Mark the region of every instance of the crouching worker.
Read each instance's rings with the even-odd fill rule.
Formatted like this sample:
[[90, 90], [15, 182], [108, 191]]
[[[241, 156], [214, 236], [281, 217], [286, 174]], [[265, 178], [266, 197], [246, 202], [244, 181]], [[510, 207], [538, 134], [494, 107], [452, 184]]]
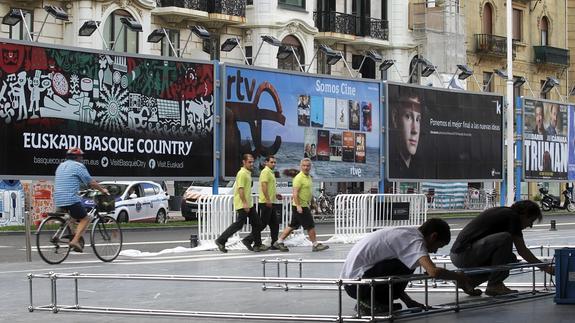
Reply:
[[[440, 279], [451, 280], [456, 280], [467, 293], [473, 293], [465, 275], [437, 267], [429, 257], [429, 253], [434, 253], [440, 248], [448, 244], [451, 236], [449, 224], [440, 219], [429, 219], [419, 227], [399, 227], [382, 229], [371, 233], [357, 243], [350, 251], [345, 261], [340, 277], [344, 279], [362, 279], [377, 278], [412, 274], [417, 266], [422, 266], [429, 276]], [[357, 295], [357, 285], [345, 285], [344, 288], [349, 296], [359, 300], [360, 307], [356, 310], [362, 314], [371, 314], [371, 289], [369, 285], [359, 285], [359, 295]], [[376, 284], [374, 288], [374, 313], [384, 313], [389, 312], [389, 290], [387, 284]], [[393, 283], [393, 299], [400, 299], [409, 308], [417, 307], [424, 308], [425, 306], [411, 299], [405, 292], [407, 282]], [[393, 311], [403, 308], [401, 303], [393, 303]]]
[[[511, 207], [496, 207], [484, 211], [467, 224], [459, 234], [452, 247], [450, 257], [456, 267], [463, 268], [502, 265], [517, 262], [517, 258], [513, 251], [513, 245], [527, 263], [537, 263], [541, 262], [525, 245], [522, 230], [532, 226], [535, 220], [540, 222], [542, 218], [541, 210], [536, 203], [528, 200], [515, 202]], [[489, 296], [499, 296], [518, 292], [505, 286], [503, 282], [509, 275], [509, 270], [470, 276], [472, 285], [476, 287], [487, 280], [487, 286], [485, 293]], [[554, 267], [546, 265], [541, 265], [541, 269], [550, 274], [554, 274]]]

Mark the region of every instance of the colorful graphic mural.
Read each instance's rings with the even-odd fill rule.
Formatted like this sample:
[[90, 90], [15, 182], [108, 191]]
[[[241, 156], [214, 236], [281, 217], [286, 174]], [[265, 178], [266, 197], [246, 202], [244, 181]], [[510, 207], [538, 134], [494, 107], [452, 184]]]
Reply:
[[86, 154], [85, 162], [92, 174], [97, 176], [130, 177], [213, 177], [214, 68], [212, 64], [207, 64], [131, 56], [113, 55], [107, 52], [91, 52], [0, 42], [0, 137], [4, 144], [0, 149], [3, 155], [12, 157], [0, 159], [0, 175], [51, 176], [69, 146], [81, 147]]

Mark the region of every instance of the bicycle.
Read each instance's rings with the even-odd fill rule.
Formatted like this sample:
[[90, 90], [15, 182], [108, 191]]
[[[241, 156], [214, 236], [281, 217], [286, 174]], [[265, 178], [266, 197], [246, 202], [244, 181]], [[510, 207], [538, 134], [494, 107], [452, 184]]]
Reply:
[[[123, 237], [121, 228], [118, 222], [112, 217], [106, 214], [114, 211], [115, 205], [114, 197], [107, 195], [94, 195], [95, 206], [88, 212], [88, 216], [92, 218], [91, 223], [90, 236], [92, 249], [97, 257], [104, 262], [110, 262], [117, 258], [122, 248]], [[75, 220], [67, 213], [55, 212], [53, 213], [48, 213], [48, 217], [41, 222], [36, 233], [36, 243], [38, 252], [41, 258], [49, 264], [58, 264], [64, 261], [70, 253], [69, 241], [74, 237], [74, 230], [71, 229]], [[80, 240], [80, 245], [84, 246], [83, 236]]]
[[333, 215], [334, 209], [334, 205], [335, 197], [327, 194], [324, 189], [320, 189], [320, 194], [317, 199], [317, 203], [318, 209], [319, 209], [321, 214], [326, 215]]

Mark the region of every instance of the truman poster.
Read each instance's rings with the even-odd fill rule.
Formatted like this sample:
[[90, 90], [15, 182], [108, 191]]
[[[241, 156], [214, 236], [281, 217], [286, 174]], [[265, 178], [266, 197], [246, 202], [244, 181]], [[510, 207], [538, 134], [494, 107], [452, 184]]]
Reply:
[[524, 99], [523, 103], [524, 119], [523, 162], [525, 180], [567, 180], [568, 170], [568, 142], [569, 106], [561, 103], [540, 100]]
[[226, 66], [225, 101], [225, 177], [234, 177], [241, 165], [241, 156], [246, 153], [251, 153], [256, 158], [254, 177], [257, 175], [266, 155], [274, 154], [278, 162], [276, 169], [279, 173], [279, 180], [289, 180], [298, 173], [300, 160], [306, 157], [311, 159], [313, 163], [311, 174], [315, 179], [324, 181], [380, 179], [379, 165], [380, 93], [379, 83], [296, 74], [284, 72], [231, 66]]
[[387, 82], [388, 101], [387, 118], [389, 133], [387, 160], [388, 179], [399, 181], [448, 180], [456, 181], [481, 180], [502, 180], [503, 129], [502, 124], [503, 109], [502, 102], [503, 98], [499, 95], [474, 93], [399, 84]]
[[84, 163], [93, 176], [112, 177], [162, 178], [213, 177], [213, 74], [213, 65], [179, 61], [145, 58], [141, 56], [122, 56], [107, 52], [84, 51], [6, 42], [0, 42], [0, 137], [3, 144], [0, 149], [0, 176], [13, 178], [53, 176], [57, 166], [65, 156], [65, 151], [70, 147], [80, 147], [85, 153]]

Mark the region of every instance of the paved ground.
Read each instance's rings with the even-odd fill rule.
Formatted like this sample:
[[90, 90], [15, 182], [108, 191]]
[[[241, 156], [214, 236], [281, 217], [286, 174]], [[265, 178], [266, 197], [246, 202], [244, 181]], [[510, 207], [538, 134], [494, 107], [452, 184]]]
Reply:
[[[121, 257], [111, 264], [99, 262], [90, 252], [82, 255], [74, 254], [61, 265], [52, 266], [42, 263], [34, 252], [33, 263], [24, 262], [24, 238], [20, 235], [0, 235], [0, 276], [4, 298], [0, 305], [0, 321], [11, 322], [108, 322], [112, 321], [133, 322], [166, 322], [190, 320], [181, 318], [154, 318], [147, 316], [121, 316], [94, 314], [34, 312], [28, 313], [29, 295], [27, 273], [43, 273], [48, 271], [111, 274], [145, 274], [243, 276], [254, 277], [262, 275], [261, 258], [343, 259], [352, 245], [332, 245], [328, 251], [313, 254], [308, 247], [295, 247], [288, 254], [275, 252], [255, 253], [239, 250], [223, 254], [213, 251], [188, 251], [181, 253], [150, 257]], [[97, 280], [80, 282], [80, 304], [143, 308], [266, 313], [294, 313], [335, 314], [337, 310], [337, 294], [332, 291], [288, 291], [272, 290], [262, 291], [260, 284], [246, 283], [228, 283], [182, 282], [106, 281]], [[504, 305], [486, 309], [468, 310], [457, 313], [445, 313], [412, 320], [416, 322], [486, 322], [572, 322], [573, 305], [554, 305], [552, 297], [538, 300]], [[125, 249], [134, 249], [153, 252], [177, 246], [189, 247], [189, 230], [160, 230], [156, 231], [130, 231], [125, 233], [126, 241]], [[546, 217], [545, 223], [535, 227], [524, 234], [529, 245], [540, 245], [575, 244], [575, 216], [561, 216], [556, 218], [558, 222], [558, 231], [549, 231], [548, 221], [553, 217]], [[304, 277], [336, 278], [341, 265], [336, 264], [305, 265]], [[49, 304], [49, 281], [34, 282], [34, 304]], [[59, 302], [72, 304], [71, 283], [60, 281], [59, 286]], [[431, 304], [447, 302], [453, 298], [453, 293], [432, 293], [430, 300]], [[453, 239], [467, 220], [449, 220], [453, 230]], [[353, 315], [353, 301], [344, 296], [344, 314]], [[323, 225], [319, 227], [321, 238], [326, 241], [333, 229], [328, 225]], [[199, 322], [230, 322], [230, 320], [196, 319]], [[292, 277], [298, 273], [293, 267], [288, 274]], [[438, 253], [446, 253], [448, 246]], [[416, 298], [422, 299], [422, 294], [416, 294]]]

